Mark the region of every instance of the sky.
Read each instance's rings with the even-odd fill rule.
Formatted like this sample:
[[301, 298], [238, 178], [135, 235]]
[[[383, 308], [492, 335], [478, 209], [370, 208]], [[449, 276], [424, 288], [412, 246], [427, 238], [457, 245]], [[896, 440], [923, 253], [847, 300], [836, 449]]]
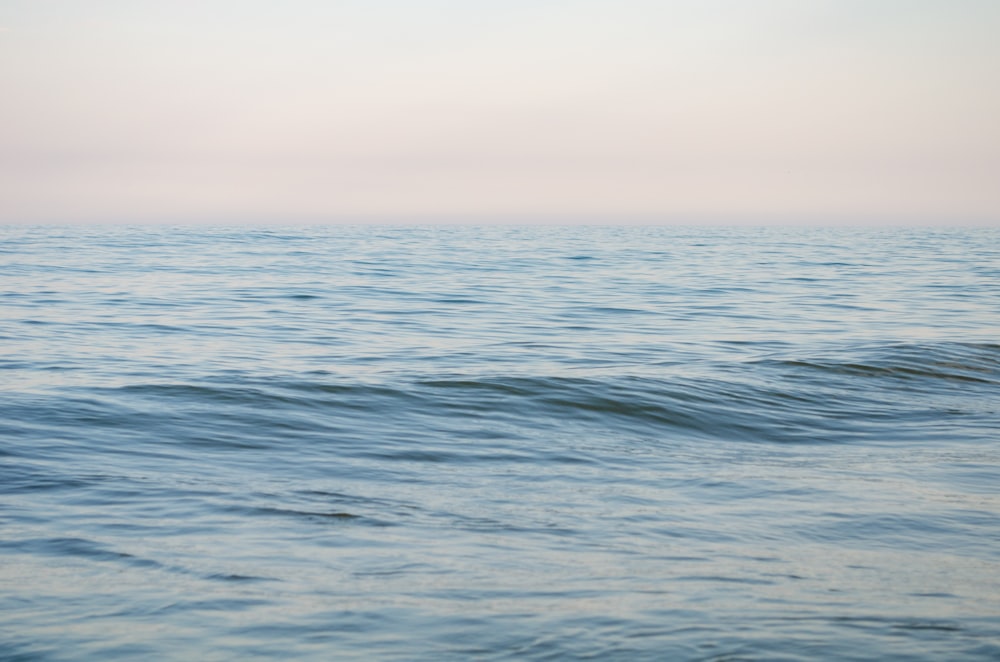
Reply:
[[0, 0], [0, 222], [479, 221], [908, 223], [1000, 225], [1000, 1], [994, 0], [156, 0]]

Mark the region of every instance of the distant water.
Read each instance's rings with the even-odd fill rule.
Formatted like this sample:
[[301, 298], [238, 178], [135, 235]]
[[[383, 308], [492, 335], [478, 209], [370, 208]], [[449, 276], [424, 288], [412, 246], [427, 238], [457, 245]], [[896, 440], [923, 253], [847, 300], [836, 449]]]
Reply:
[[753, 230], [634, 228], [346, 228], [264, 229], [7, 227], [0, 234], [0, 660], [566, 660], [986, 660], [1000, 657], [1000, 230]]

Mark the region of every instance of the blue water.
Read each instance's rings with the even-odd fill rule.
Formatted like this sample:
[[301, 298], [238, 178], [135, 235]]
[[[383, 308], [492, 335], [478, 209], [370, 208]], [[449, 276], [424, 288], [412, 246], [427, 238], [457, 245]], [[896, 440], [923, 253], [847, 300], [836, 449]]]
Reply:
[[455, 227], [391, 228], [6, 227], [0, 238], [0, 660], [234, 659], [525, 660], [986, 660], [1000, 657], [1000, 230], [889, 230]]

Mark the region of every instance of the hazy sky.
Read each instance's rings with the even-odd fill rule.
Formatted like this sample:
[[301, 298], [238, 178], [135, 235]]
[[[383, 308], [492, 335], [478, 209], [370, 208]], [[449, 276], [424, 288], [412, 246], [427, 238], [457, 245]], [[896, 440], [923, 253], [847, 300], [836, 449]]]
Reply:
[[507, 219], [788, 220], [880, 222], [1000, 223], [1000, 0], [0, 0], [0, 221], [333, 220], [375, 218]]

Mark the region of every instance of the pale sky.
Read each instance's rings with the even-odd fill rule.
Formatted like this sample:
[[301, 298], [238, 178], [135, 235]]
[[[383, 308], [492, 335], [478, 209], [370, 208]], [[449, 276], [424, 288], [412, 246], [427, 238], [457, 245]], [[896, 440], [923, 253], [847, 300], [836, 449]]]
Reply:
[[1000, 0], [173, 0], [0, 0], [0, 221], [162, 221], [515, 220], [522, 219], [679, 221], [1000, 224]]

